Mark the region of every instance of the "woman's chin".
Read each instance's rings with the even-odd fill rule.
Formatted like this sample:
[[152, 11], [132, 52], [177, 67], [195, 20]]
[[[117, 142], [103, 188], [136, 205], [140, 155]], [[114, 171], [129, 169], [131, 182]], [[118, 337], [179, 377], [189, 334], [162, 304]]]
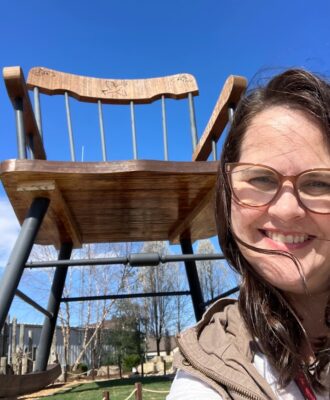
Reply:
[[256, 272], [260, 276], [271, 285], [285, 292], [297, 293], [306, 293], [306, 290], [302, 276], [299, 272], [298, 267], [291, 258], [281, 255], [260, 254], [256, 255], [256, 252], [249, 250], [242, 252], [244, 256]]

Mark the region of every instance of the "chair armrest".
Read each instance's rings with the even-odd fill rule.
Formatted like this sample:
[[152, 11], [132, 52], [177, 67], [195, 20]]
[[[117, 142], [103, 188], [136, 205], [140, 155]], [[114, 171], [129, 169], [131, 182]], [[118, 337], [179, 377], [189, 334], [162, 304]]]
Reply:
[[28, 93], [24, 75], [21, 67], [5, 67], [3, 70], [3, 75], [8, 94], [15, 110], [15, 104], [17, 99], [22, 99], [23, 105], [23, 114], [24, 126], [26, 138], [26, 142], [29, 143], [29, 136], [32, 136], [33, 142], [33, 154], [36, 159], [46, 159], [46, 155], [39, 131], [34, 114], [30, 99]]
[[231, 75], [227, 79], [223, 87], [213, 111], [206, 127], [200, 140], [199, 141], [193, 154], [193, 161], [206, 161], [212, 150], [212, 140], [217, 142], [221, 135], [228, 121], [228, 108], [232, 105], [236, 105], [247, 86], [247, 81], [244, 77]]

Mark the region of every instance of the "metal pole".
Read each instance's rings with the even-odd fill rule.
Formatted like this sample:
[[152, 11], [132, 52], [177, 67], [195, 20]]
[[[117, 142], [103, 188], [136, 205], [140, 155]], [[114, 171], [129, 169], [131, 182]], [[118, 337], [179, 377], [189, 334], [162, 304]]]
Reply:
[[198, 139], [197, 135], [196, 120], [195, 116], [194, 103], [192, 93], [190, 93], [188, 94], [189, 106], [190, 124], [191, 128], [191, 132], [193, 147], [193, 151], [194, 151], [197, 145]]
[[216, 161], [217, 161], [217, 151], [216, 142], [213, 138], [212, 140], [212, 150], [213, 160]]
[[239, 291], [240, 290], [240, 286], [237, 286], [223, 293], [218, 296], [214, 297], [214, 298], [209, 300], [204, 303], [205, 305], [206, 306], [207, 306], [213, 303], [222, 298], [224, 298], [230, 296], [230, 295], [235, 293]]
[[71, 161], [75, 161], [75, 156], [74, 145], [72, 128], [71, 119], [70, 109], [69, 102], [69, 97], [67, 92], [65, 92], [65, 100], [66, 112], [68, 128], [69, 137], [70, 147]]
[[163, 94], [161, 98], [162, 100], [162, 119], [163, 135], [164, 153], [164, 160], [167, 161], [168, 161], [168, 151], [167, 132], [166, 113], [165, 101], [165, 97]]
[[186, 254], [164, 255], [157, 253], [132, 253], [127, 256], [121, 257], [104, 258], [84, 259], [77, 259], [62, 261], [53, 261], [31, 262], [26, 263], [25, 267], [30, 269], [39, 268], [44, 268], [58, 266], [64, 266], [68, 265], [71, 266], [110, 265], [123, 264], [135, 267], [146, 266], [157, 266], [161, 263], [176, 262], [191, 260], [199, 261], [208, 260], [214, 260], [225, 259], [222, 253], [205, 254]]
[[101, 300], [125, 299], [128, 298], [135, 298], [158, 297], [165, 297], [176, 296], [189, 295], [192, 293], [189, 291], [171, 291], [169, 292], [155, 292], [133, 293], [124, 294], [110, 295], [102, 295], [92, 296], [70, 297], [72, 298], [67, 297], [61, 298], [61, 302], [65, 303], [74, 302], [86, 301]]
[[34, 159], [34, 144], [33, 135], [29, 134], [28, 137], [30, 152], [30, 159]]
[[49, 204], [49, 199], [45, 198], [35, 198], [32, 203], [23, 224], [20, 232], [13, 249], [0, 284], [0, 332], [4, 324], [21, 277], [27, 260], [31, 251], [35, 238], [39, 230], [40, 226]]
[[40, 98], [39, 93], [39, 89], [38, 87], [34, 87], [34, 111], [36, 119], [37, 124], [39, 131], [41, 139], [43, 138], [42, 122], [41, 115]]
[[134, 107], [134, 103], [132, 100], [130, 103], [131, 117], [132, 135], [133, 153], [134, 160], [137, 160], [138, 157], [137, 152], [136, 133], [135, 120]]
[[15, 291], [16, 296], [30, 305], [43, 314], [48, 316], [51, 317], [51, 314], [46, 310], [38, 304], [28, 296], [26, 295], [18, 289], [16, 289], [16, 293]]
[[[203, 296], [200, 284], [196, 265], [195, 261], [185, 261], [185, 267], [189, 286], [191, 294], [194, 311], [196, 320], [200, 320], [205, 310]], [[181, 239], [180, 242], [183, 255], [184, 254], [193, 254], [193, 248], [190, 240], [186, 239]]]
[[234, 108], [233, 106], [229, 106], [228, 109], [228, 119], [230, 124], [234, 123], [233, 122], [234, 114]]
[[18, 149], [18, 158], [21, 159], [26, 159], [26, 139], [24, 123], [23, 112], [23, 102], [22, 98], [16, 98], [14, 104], [16, 120], [17, 143]]
[[100, 129], [101, 142], [102, 150], [102, 158], [104, 162], [107, 160], [106, 151], [105, 137], [103, 119], [102, 104], [100, 100], [98, 100], [98, 110]]
[[[42, 329], [38, 348], [35, 371], [45, 371], [47, 367], [47, 364], [51, 347], [52, 340], [56, 326], [56, 322], [66, 278], [68, 267], [66, 268], [56, 268], [49, 297], [47, 309], [52, 316], [51, 318], [45, 317]], [[64, 243], [61, 247], [58, 259], [69, 259], [71, 255], [73, 245], [70, 243]]]

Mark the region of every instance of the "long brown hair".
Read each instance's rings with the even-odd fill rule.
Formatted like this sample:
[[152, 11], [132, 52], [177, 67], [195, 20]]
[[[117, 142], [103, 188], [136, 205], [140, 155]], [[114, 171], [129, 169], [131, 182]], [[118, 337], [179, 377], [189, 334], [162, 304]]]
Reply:
[[[279, 105], [302, 111], [310, 115], [318, 121], [323, 132], [326, 145], [330, 146], [330, 84], [324, 79], [302, 69], [290, 69], [274, 77], [264, 87], [255, 89], [248, 93], [240, 102], [235, 112], [233, 121], [223, 148], [218, 174], [216, 206], [216, 213], [219, 242], [223, 252], [230, 265], [240, 274], [242, 279], [239, 298], [239, 305], [240, 311], [252, 336], [258, 339], [263, 352], [268, 358], [271, 364], [279, 373], [279, 382], [283, 387], [296, 377], [298, 371], [304, 368], [304, 360], [300, 350], [306, 337], [303, 327], [280, 290], [276, 289], [255, 272], [253, 268], [243, 256], [238, 246], [238, 241], [243, 245], [249, 246], [241, 242], [235, 235], [231, 228], [230, 218], [231, 212], [231, 195], [228, 181], [225, 172], [225, 162], [238, 162], [240, 155], [241, 143], [248, 126], [255, 115], [269, 107]], [[312, 373], [306, 365], [305, 372], [315, 390], [325, 390], [322, 375], [329, 366], [330, 362], [329, 337], [316, 353], [316, 363]], [[329, 302], [324, 320], [329, 324]], [[284, 256], [295, 258], [282, 252]], [[299, 260], [293, 260], [296, 264]]]

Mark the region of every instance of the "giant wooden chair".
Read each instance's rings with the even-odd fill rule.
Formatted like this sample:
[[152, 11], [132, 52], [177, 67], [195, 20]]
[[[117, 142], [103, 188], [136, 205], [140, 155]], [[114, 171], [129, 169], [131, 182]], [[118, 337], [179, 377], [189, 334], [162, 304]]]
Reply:
[[[214, 215], [214, 195], [217, 165], [217, 161], [208, 161], [212, 154], [216, 155], [216, 144], [228, 121], [229, 110], [235, 106], [246, 86], [245, 78], [231, 76], [227, 79], [203, 134], [198, 142], [196, 130], [193, 99], [199, 92], [194, 77], [188, 74], [181, 74], [159, 78], [132, 80], [99, 79], [73, 75], [39, 67], [31, 69], [26, 82], [21, 67], [9, 67], [4, 69], [5, 84], [16, 115], [18, 147], [18, 158], [1, 162], [1, 179], [7, 194], [22, 227], [0, 284], [0, 330], [4, 323], [14, 296], [19, 295], [46, 315], [38, 350], [36, 371], [45, 371], [68, 267], [73, 264], [70, 258], [72, 248], [81, 246], [86, 243], [121, 242], [167, 240], [181, 245], [196, 318], [200, 318], [204, 308], [203, 296], [200, 287], [192, 247], [194, 240], [211, 237], [216, 234]], [[193, 145], [192, 160], [183, 162], [169, 161], [165, 150], [165, 161], [138, 160], [136, 148], [135, 106], [160, 100], [163, 122], [163, 132], [166, 151], [166, 121], [165, 98], [187, 99]], [[32, 247], [34, 243], [45, 245], [53, 245], [60, 251], [47, 309], [43, 309], [17, 289]], [[82, 102], [96, 103], [99, 113], [103, 160], [99, 162], [75, 162], [69, 100], [70, 96]], [[40, 93], [50, 95], [63, 95], [66, 108], [71, 156], [71, 161], [51, 161], [47, 159], [42, 137]], [[131, 117], [134, 159], [127, 161], [107, 161], [106, 157], [102, 108], [106, 104], [126, 104], [130, 107]], [[163, 260], [153, 254], [129, 256], [126, 261], [134, 265], [156, 265]], [[31, 104], [28, 90], [34, 91], [34, 112]], [[27, 150], [31, 153], [28, 159]]]

